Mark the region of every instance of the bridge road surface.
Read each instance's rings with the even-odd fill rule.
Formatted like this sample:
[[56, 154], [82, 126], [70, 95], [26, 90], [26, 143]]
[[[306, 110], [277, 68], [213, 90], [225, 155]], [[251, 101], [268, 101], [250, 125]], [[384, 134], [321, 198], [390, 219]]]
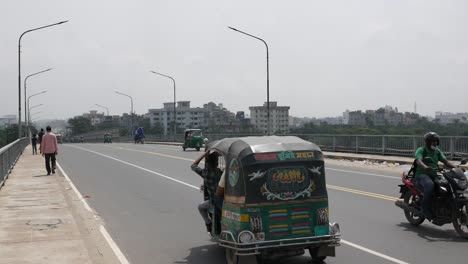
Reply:
[[[116, 144], [61, 144], [58, 162], [74, 183], [83, 196], [90, 196], [86, 200], [104, 221], [111, 236], [130, 263], [138, 264], [149, 263], [213, 264], [224, 263], [224, 250], [209, 239], [197, 208], [202, 196], [197, 189], [202, 182], [201, 178], [190, 170], [190, 165], [202, 152], [191, 151], [183, 152], [180, 147], [152, 145]], [[401, 182], [397, 175], [368, 169], [328, 165], [326, 170], [330, 208], [330, 220], [340, 222], [344, 242], [337, 249], [337, 258], [326, 258], [326, 263], [362, 264], [367, 263], [468, 263], [468, 241], [458, 238], [451, 225], [440, 227], [425, 223], [417, 229], [408, 224], [401, 209], [395, 207], [393, 199], [399, 195], [397, 185]], [[274, 262], [278, 264], [284, 263], [299, 264], [312, 263], [307, 255]], [[255, 263], [248, 258], [246, 263]]]

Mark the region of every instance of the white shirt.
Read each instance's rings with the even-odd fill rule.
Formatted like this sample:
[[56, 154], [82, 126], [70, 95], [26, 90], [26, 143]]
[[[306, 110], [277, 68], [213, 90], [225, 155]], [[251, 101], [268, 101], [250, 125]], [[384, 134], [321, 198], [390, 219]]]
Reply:
[[219, 187], [224, 188], [225, 188], [225, 181], [226, 183], [225, 177], [226, 171], [224, 170], [221, 176], [220, 180], [218, 184]]

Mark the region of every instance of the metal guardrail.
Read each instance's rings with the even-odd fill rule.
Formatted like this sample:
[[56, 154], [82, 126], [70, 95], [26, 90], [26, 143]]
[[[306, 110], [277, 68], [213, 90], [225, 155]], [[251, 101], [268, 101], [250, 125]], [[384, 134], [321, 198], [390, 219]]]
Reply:
[[[341, 135], [319, 134], [290, 134], [290, 135], [299, 137], [305, 140], [315, 143], [325, 151], [354, 153], [361, 154], [386, 155], [409, 157], [413, 157], [417, 148], [424, 145], [424, 141], [422, 136], [401, 135]], [[464, 136], [441, 136], [440, 148], [446, 154], [448, 159], [456, 160], [468, 157], [468, 137]], [[257, 134], [205, 134], [203, 135], [211, 141], [229, 137], [258, 136], [262, 136]], [[173, 141], [173, 136], [169, 135], [146, 135], [145, 141], [169, 142]], [[123, 137], [118, 137], [114, 136], [113, 142], [127, 142], [132, 140], [131, 136]], [[90, 138], [86, 138], [84, 142], [103, 142], [103, 135]], [[183, 134], [177, 135], [177, 142], [183, 142]]]
[[22, 153], [26, 147], [29, 143], [29, 138], [23, 138], [15, 141], [7, 145], [0, 149], [0, 189], [4, 184], [6, 179]]
[[[413, 157], [415, 152], [419, 147], [424, 145], [424, 140], [422, 136], [384, 135], [375, 136], [369, 135], [338, 136], [336, 135], [297, 135], [302, 137], [319, 145], [322, 149], [327, 151], [346, 152], [365, 154], [371, 154]], [[448, 159], [460, 159], [468, 156], [468, 137], [441, 137], [440, 144], [440, 149], [446, 154]]]

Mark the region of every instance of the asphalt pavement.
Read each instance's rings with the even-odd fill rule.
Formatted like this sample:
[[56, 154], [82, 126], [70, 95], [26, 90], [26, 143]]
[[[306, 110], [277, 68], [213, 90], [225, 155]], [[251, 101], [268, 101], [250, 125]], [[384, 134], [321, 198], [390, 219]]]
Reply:
[[[91, 206], [106, 223], [106, 227], [120, 249], [131, 263], [183, 263], [187, 264], [216, 263], [224, 263], [224, 251], [207, 236], [204, 225], [196, 207], [203, 197], [198, 189], [202, 182], [201, 178], [190, 170], [190, 165], [202, 152], [192, 151], [183, 152], [181, 147], [154, 145], [114, 144], [65, 144], [60, 147], [59, 163]], [[357, 168], [351, 166], [327, 165], [326, 175], [329, 196], [330, 219], [341, 224], [343, 243], [337, 250], [337, 258], [327, 258], [326, 263], [425, 263], [464, 263], [468, 261], [468, 241], [458, 238], [451, 225], [439, 227], [426, 223], [417, 228], [410, 226], [404, 217], [403, 211], [394, 205], [394, 201], [398, 196], [399, 175], [373, 169]], [[274, 263], [310, 264], [310, 258], [306, 255]]]

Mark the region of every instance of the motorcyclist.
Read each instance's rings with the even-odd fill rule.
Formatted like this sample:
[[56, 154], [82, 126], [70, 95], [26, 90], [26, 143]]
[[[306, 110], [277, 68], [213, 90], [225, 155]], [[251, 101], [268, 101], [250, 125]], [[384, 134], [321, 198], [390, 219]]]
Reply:
[[[415, 172], [416, 181], [418, 185], [423, 191], [423, 196], [422, 207], [424, 216], [429, 220], [433, 219], [434, 215], [432, 211], [432, 202], [434, 190], [434, 180], [437, 176], [438, 162], [440, 161], [450, 168], [455, 168], [455, 165], [448, 161], [443, 153], [439, 150], [440, 138], [436, 132], [429, 132], [424, 135], [425, 146], [417, 149], [415, 155], [417, 166]], [[429, 158], [434, 162], [430, 162], [424, 159]]]

